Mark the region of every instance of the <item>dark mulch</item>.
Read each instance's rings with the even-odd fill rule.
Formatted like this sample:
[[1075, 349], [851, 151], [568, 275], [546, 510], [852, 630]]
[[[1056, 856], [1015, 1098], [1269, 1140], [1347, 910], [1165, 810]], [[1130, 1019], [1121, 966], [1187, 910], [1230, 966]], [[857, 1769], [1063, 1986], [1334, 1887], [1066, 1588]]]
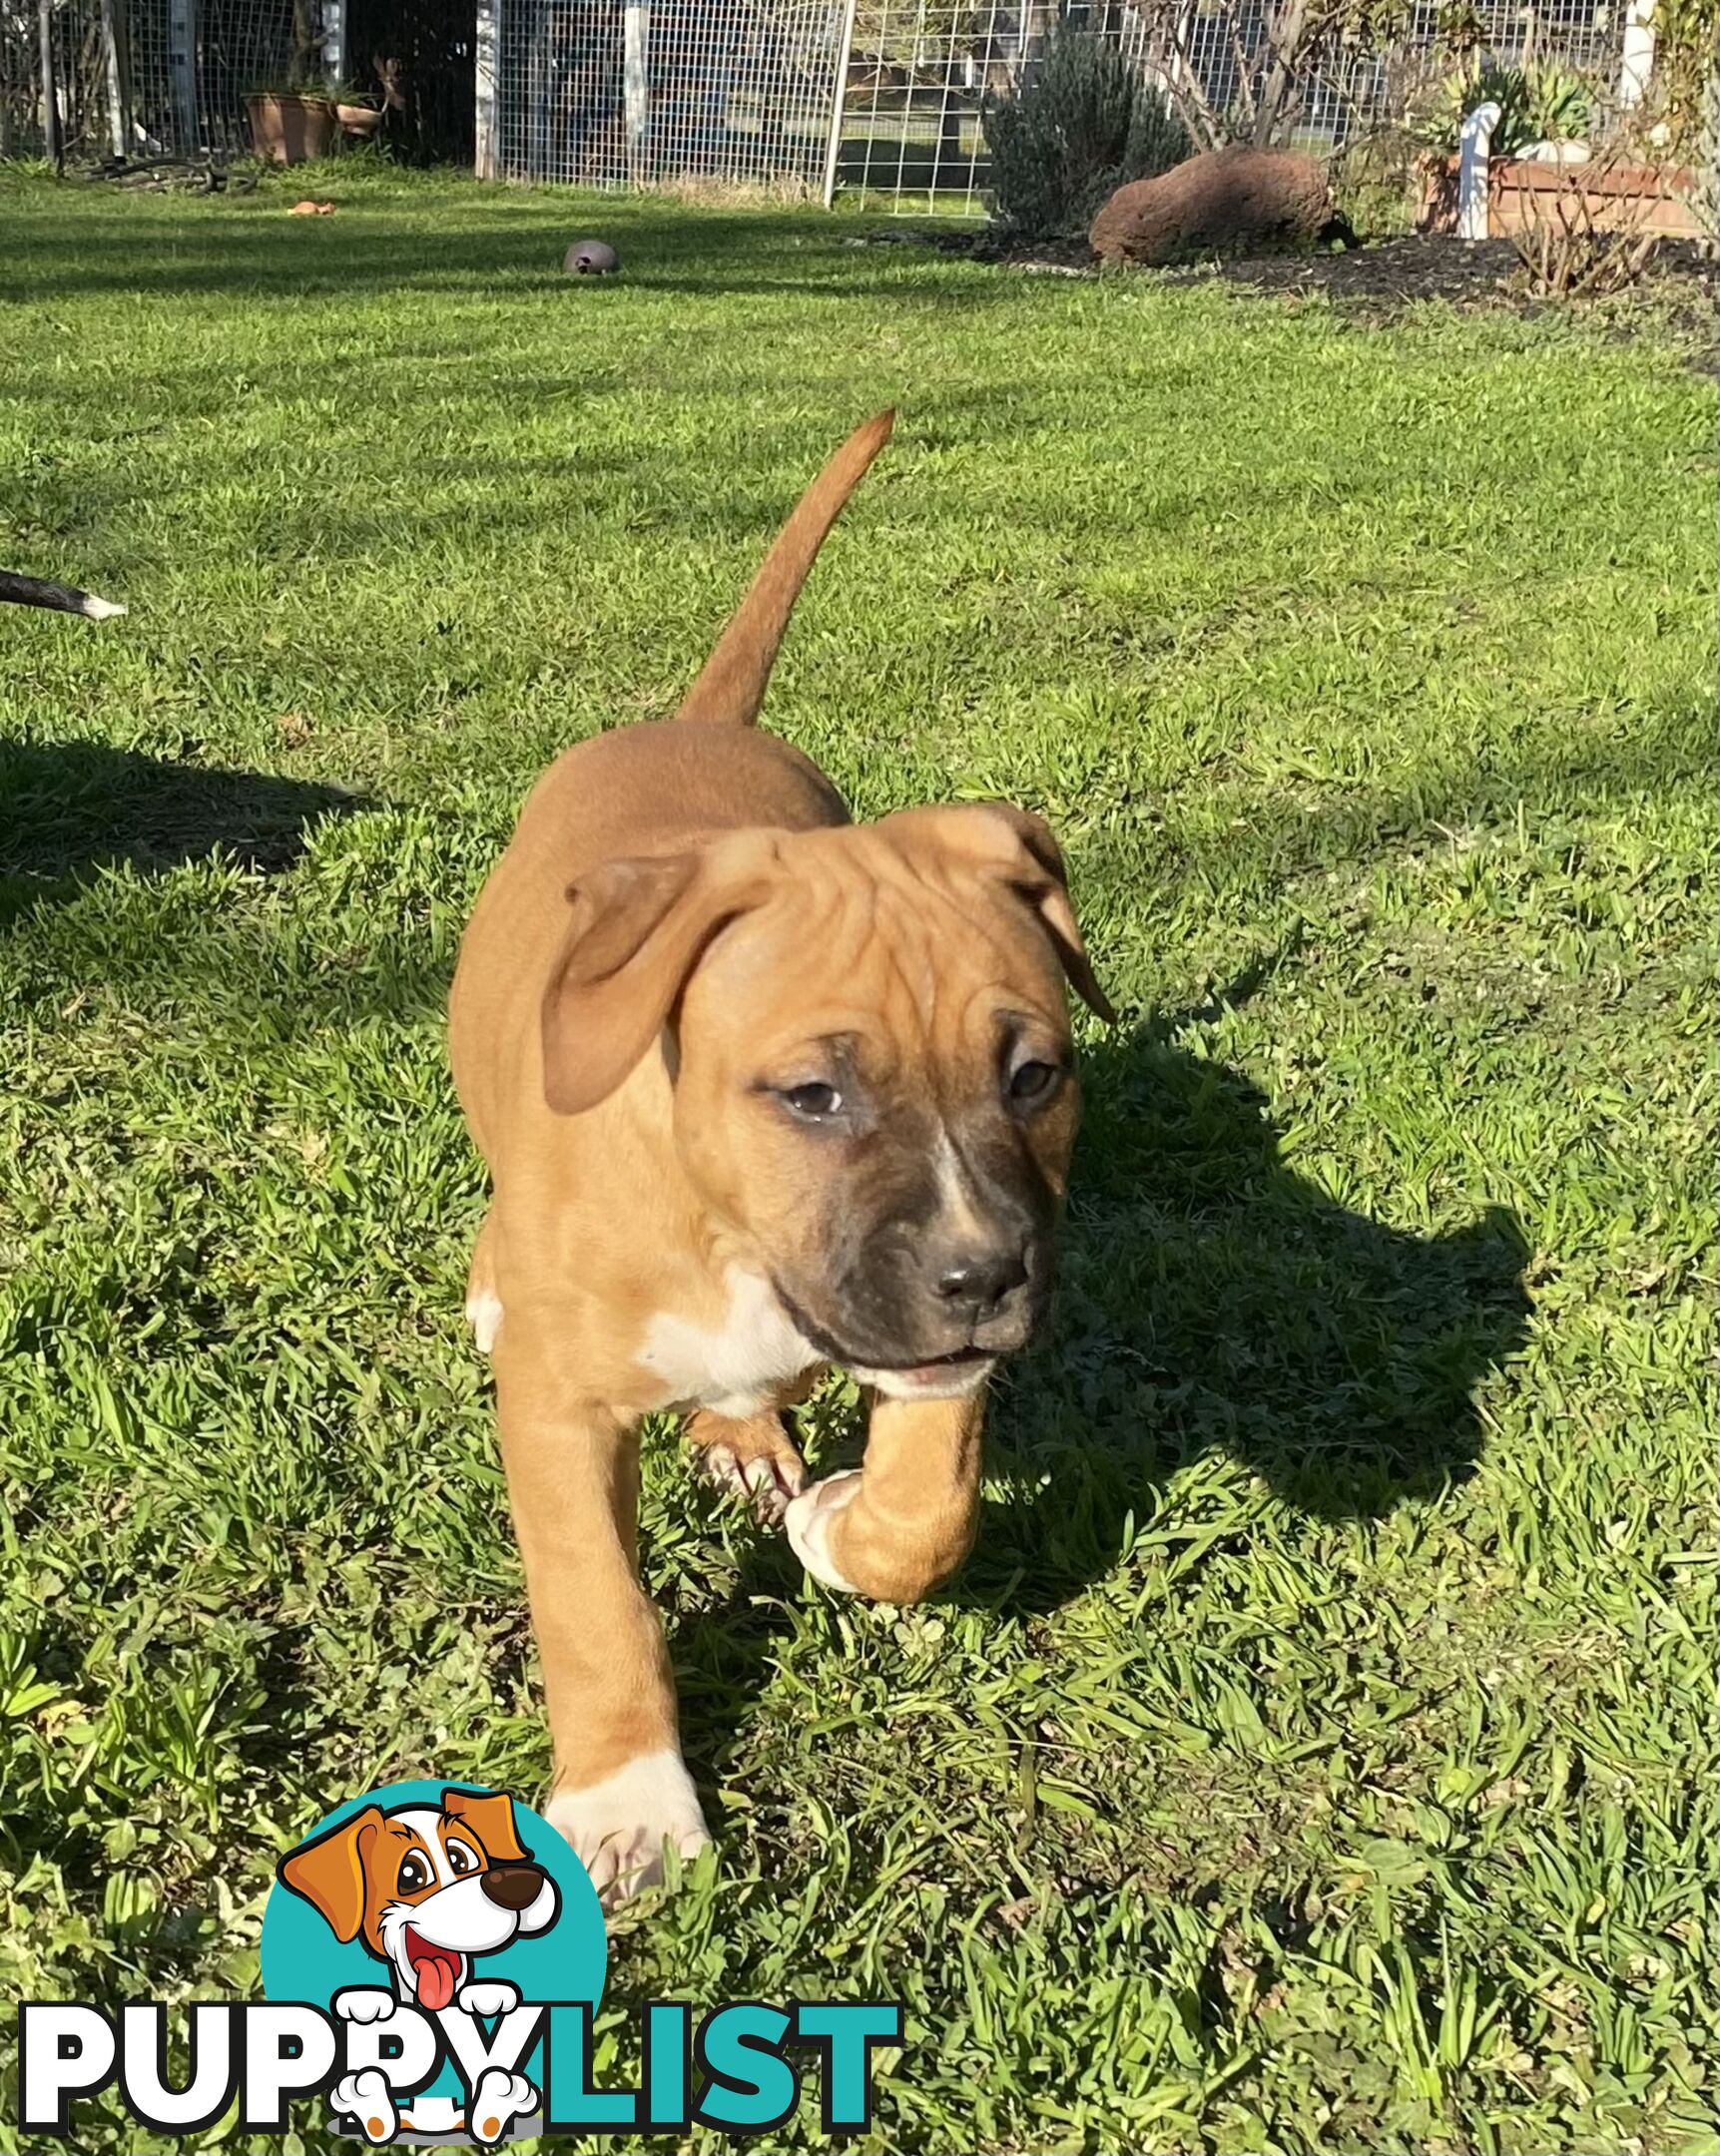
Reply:
[[[1549, 303], [1527, 293], [1515, 248], [1505, 239], [1465, 245], [1453, 239], [1421, 235], [1374, 242], [1354, 250], [1269, 256], [1117, 273], [1182, 284], [1221, 279], [1296, 300], [1319, 296], [1365, 324], [1387, 323], [1412, 304], [1434, 298], [1467, 310], [1535, 311]], [[1711, 356], [1717, 343], [1714, 273], [1693, 241], [1664, 242], [1636, 292], [1653, 301], [1655, 318], [1705, 346]], [[990, 232], [917, 230], [888, 231], [853, 245], [921, 245], [1023, 272], [1095, 276], [1099, 267], [1083, 240], [1021, 248]]]

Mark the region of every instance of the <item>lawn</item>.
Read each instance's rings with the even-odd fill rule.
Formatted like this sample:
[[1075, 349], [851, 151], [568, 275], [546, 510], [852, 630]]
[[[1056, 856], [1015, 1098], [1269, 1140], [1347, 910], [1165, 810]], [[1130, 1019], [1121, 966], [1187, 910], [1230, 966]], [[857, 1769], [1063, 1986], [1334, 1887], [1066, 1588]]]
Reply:
[[[102, 627], [9, 608], [0, 634], [0, 1995], [112, 2000], [248, 1994], [272, 1861], [338, 1799], [419, 1773], [540, 1792], [548, 1756], [482, 1366], [459, 1314], [481, 1187], [444, 1068], [442, 1007], [461, 922], [536, 771], [581, 734], [670, 710], [802, 483], [857, 419], [893, 401], [899, 429], [819, 564], [767, 710], [869, 816], [916, 801], [1001, 795], [1053, 819], [1119, 1029], [1082, 1022], [1089, 1084], [1054, 1328], [997, 1391], [981, 1547], [953, 1592], [908, 1612], [841, 1601], [695, 1480], [672, 1427], [648, 1433], [644, 1538], [718, 1852], [614, 1924], [599, 2073], [624, 2071], [639, 2000], [894, 1996], [908, 2009], [869, 2148], [916, 2152], [1714, 2149], [1712, 1357], [1714, 386], [1657, 332], [1422, 308], [1385, 327], [1217, 286], [1029, 277], [909, 248], [855, 249], [853, 220], [336, 178], [337, 217], [288, 221], [285, 182], [245, 200], [129, 199], [1, 181], [0, 564], [84, 583], [133, 610]], [[834, 1387], [805, 1416], [819, 1465], [854, 1456], [857, 1409]], [[622, 280], [568, 283], [559, 256], [585, 230], [620, 245]], [[117, 2116], [80, 2149], [160, 2146]]]

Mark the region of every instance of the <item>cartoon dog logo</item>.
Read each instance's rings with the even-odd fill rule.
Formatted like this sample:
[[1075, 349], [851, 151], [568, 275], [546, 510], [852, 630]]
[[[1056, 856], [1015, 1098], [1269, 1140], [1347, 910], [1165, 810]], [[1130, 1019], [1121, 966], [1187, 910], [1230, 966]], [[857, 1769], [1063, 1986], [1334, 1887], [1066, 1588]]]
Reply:
[[[555, 1881], [523, 1848], [508, 1795], [444, 1788], [439, 1805], [407, 1804], [384, 1811], [373, 1803], [290, 1853], [277, 1867], [280, 1883], [315, 1907], [342, 1945], [355, 1940], [390, 1973], [390, 1987], [349, 1986], [333, 1995], [332, 2012], [352, 2022], [380, 2021], [404, 2004], [429, 2015], [496, 2016], [520, 2005], [514, 1984], [477, 1977], [474, 1962], [555, 1924], [562, 1902]], [[329, 2094], [334, 2113], [354, 2118], [372, 2143], [391, 2141], [398, 2130], [469, 2132], [483, 2144], [493, 2145], [511, 2124], [536, 2111], [539, 2094], [523, 2074], [485, 2072], [463, 2116], [439, 2098], [396, 2109], [385, 2076], [373, 2069], [345, 2075]]]

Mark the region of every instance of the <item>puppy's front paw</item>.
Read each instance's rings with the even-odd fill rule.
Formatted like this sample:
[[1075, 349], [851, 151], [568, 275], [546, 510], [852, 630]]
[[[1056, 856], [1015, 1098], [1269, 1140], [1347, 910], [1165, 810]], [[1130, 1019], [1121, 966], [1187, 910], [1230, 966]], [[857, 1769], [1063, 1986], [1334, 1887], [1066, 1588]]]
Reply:
[[367, 2140], [376, 2145], [384, 2145], [395, 2137], [399, 2123], [387, 2077], [379, 2069], [367, 2068], [345, 2075], [335, 2083], [329, 2093], [329, 2104], [334, 2114], [354, 2117]]
[[737, 1420], [702, 1411], [692, 1418], [686, 1430], [704, 1476], [742, 1499], [762, 1524], [775, 1524], [782, 1519], [791, 1500], [806, 1486], [806, 1467], [781, 1418], [776, 1412]]
[[466, 2013], [488, 2018], [513, 2010], [520, 2002], [520, 1990], [510, 1982], [493, 1979], [467, 1982], [456, 1994], [456, 2005]]
[[522, 2075], [491, 2067], [482, 2073], [473, 2092], [466, 2116], [472, 2136], [482, 2146], [493, 2146], [512, 2123], [533, 2114], [538, 2104], [538, 2093], [530, 2081]]
[[398, 2002], [390, 1990], [372, 1987], [351, 1987], [337, 1992], [332, 1999], [332, 2011], [341, 2019], [366, 2024], [382, 2020], [394, 2011]]
[[791, 1545], [809, 1573], [830, 1588], [852, 1593], [860, 1591], [835, 1562], [829, 1543], [834, 1520], [860, 1492], [862, 1473], [859, 1468], [838, 1472], [812, 1485], [788, 1505], [784, 1523]]
[[685, 1860], [696, 1856], [710, 1840], [696, 1792], [677, 1751], [669, 1749], [637, 1758], [599, 1783], [576, 1789], [561, 1788], [551, 1798], [544, 1817], [560, 1832], [579, 1858], [606, 1907], [613, 1907], [664, 1879], [664, 1851], [671, 1843]]
[[763, 1526], [776, 1524], [783, 1519], [790, 1503], [805, 1481], [804, 1464], [763, 1455], [742, 1461], [727, 1445], [713, 1444], [701, 1457], [702, 1470], [713, 1482], [743, 1499]]

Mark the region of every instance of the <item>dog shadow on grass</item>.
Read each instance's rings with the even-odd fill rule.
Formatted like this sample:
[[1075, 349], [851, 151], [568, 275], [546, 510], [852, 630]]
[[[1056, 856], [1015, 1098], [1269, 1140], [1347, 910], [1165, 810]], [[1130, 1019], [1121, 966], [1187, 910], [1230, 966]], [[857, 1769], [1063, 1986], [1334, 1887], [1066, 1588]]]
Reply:
[[[1045, 1615], [1111, 1572], [1176, 1471], [1215, 1451], [1247, 1466], [1281, 1501], [1323, 1521], [1380, 1518], [1408, 1500], [1433, 1500], [1470, 1474], [1483, 1447], [1477, 1390], [1518, 1348], [1526, 1324], [1525, 1241], [1510, 1214], [1495, 1208], [1444, 1236], [1405, 1234], [1336, 1201], [1294, 1168], [1260, 1091], [1242, 1073], [1175, 1044], [1196, 1013], [1154, 1022], [1084, 1058], [1085, 1109], [1061, 1251], [1058, 1302], [1041, 1347], [1004, 1374], [987, 1419], [987, 1480], [1007, 1493], [986, 1502], [974, 1554], [942, 1600], [1008, 1614]], [[684, 1666], [689, 1756], [722, 1772], [736, 1739], [735, 1712], [765, 1683], [800, 1575], [779, 1535], [755, 1543], [727, 1608], [682, 1626], [675, 1659]], [[858, 1425], [836, 1461], [821, 1459], [820, 1471], [859, 1457], [864, 1431]]]
[[102, 867], [124, 864], [152, 876], [205, 857], [222, 857], [254, 869], [274, 871], [290, 866], [304, 852], [310, 827], [324, 815], [350, 813], [373, 805], [336, 787], [306, 781], [177, 763], [90, 742], [28, 744], [0, 739], [0, 931], [43, 905], [69, 900]]
[[1012, 1493], [987, 1506], [974, 1556], [953, 1592], [966, 1603], [1048, 1613], [1108, 1571], [1168, 1476], [1212, 1451], [1246, 1465], [1280, 1501], [1323, 1521], [1381, 1518], [1406, 1501], [1434, 1498], [1472, 1473], [1484, 1442], [1477, 1391], [1521, 1345], [1529, 1308], [1522, 1280], [1528, 1247], [1512, 1215], [1498, 1207], [1443, 1235], [1406, 1234], [1337, 1201], [1292, 1166], [1261, 1091], [1241, 1072], [1175, 1045], [1176, 1025], [1159, 1023], [1091, 1056], [1055, 1325], [1043, 1347], [1023, 1362], [998, 1397], [990, 1470]]

